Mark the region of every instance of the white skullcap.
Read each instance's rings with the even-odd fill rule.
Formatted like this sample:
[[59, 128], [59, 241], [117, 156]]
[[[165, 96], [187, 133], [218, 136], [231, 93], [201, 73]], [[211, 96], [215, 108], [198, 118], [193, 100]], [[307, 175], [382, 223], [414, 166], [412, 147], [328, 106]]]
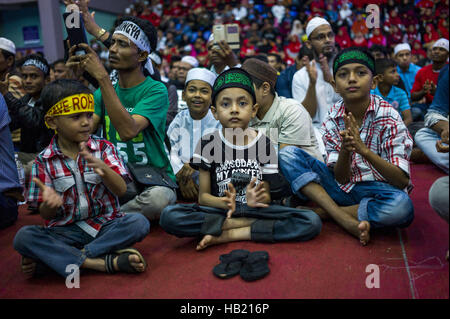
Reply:
[[0, 37], [0, 49], [2, 49], [15, 55], [16, 54], [16, 50], [15, 45], [12, 41], [6, 38]]
[[322, 25], [330, 25], [328, 21], [323, 18], [319, 17], [315, 17], [307, 23], [306, 32], [308, 38], [309, 38], [311, 33], [318, 27]]
[[194, 68], [190, 70], [189, 70], [186, 77], [185, 84], [192, 80], [200, 80], [206, 82], [211, 85], [212, 88], [216, 79], [216, 75], [212, 72], [205, 68]]
[[409, 44], [407, 43], [402, 43], [397, 45], [396, 45], [394, 49], [394, 55], [397, 55], [398, 52], [406, 50], [411, 51], [411, 48]]
[[445, 49], [445, 50], [449, 51], [449, 40], [448, 40], [444, 38], [441, 38], [435, 42], [433, 46], [433, 48], [436, 47], [440, 47]]
[[189, 64], [193, 67], [195, 68], [198, 67], [199, 63], [197, 59], [195, 57], [191, 56], [184, 56], [181, 60], [181, 62], [185, 62]]

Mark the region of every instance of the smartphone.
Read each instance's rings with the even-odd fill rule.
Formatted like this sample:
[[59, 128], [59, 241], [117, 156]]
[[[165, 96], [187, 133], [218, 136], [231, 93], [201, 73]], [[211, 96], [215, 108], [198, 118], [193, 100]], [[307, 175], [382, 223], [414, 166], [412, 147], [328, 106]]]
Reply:
[[[66, 29], [70, 43], [70, 46], [78, 45], [83, 43], [88, 44], [87, 39], [83, 21], [80, 12], [76, 11], [71, 12], [67, 12], [63, 13], [63, 18]], [[87, 53], [82, 49], [77, 49], [74, 55], [83, 55]]]
[[213, 47], [220, 48], [217, 43], [220, 41], [226, 41], [232, 50], [240, 50], [240, 45], [239, 26], [236, 24], [229, 24], [225, 25], [213, 25], [214, 43], [215, 43]]

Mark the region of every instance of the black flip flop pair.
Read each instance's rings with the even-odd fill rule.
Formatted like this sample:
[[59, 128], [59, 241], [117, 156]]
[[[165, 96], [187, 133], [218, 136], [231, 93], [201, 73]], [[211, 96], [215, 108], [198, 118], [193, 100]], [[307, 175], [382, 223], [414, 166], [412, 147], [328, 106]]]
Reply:
[[232, 251], [228, 254], [221, 255], [219, 258], [221, 262], [213, 268], [214, 275], [221, 279], [227, 279], [233, 277], [238, 274], [240, 274], [241, 278], [246, 281], [254, 281], [265, 277], [270, 271], [268, 264], [269, 256], [266, 251], [260, 251], [250, 252], [246, 250], [237, 249]]

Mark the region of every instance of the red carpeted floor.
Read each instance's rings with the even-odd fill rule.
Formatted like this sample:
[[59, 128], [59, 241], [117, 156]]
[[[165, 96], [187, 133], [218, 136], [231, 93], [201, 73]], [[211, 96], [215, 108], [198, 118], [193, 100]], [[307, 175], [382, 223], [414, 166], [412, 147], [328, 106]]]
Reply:
[[[321, 234], [313, 240], [304, 243], [262, 244], [247, 242], [238, 242], [210, 247], [200, 252], [195, 251], [196, 239], [179, 239], [167, 234], [154, 222], [148, 236], [136, 246], [148, 261], [149, 269], [141, 275], [118, 274], [110, 275], [86, 271], [81, 274], [80, 288], [67, 289], [63, 278], [53, 275], [37, 279], [26, 279], [20, 272], [20, 256], [12, 247], [13, 238], [18, 229], [24, 225], [41, 223], [40, 217], [29, 214], [22, 208], [17, 223], [5, 230], [0, 230], [0, 298], [126, 298], [139, 299], [144, 298], [167, 299], [253, 299], [366, 298], [388, 299], [393, 298], [449, 298], [449, 265], [445, 258], [449, 237], [448, 225], [428, 205], [428, 190], [436, 178], [443, 176], [442, 172], [430, 165], [412, 165], [412, 177], [415, 188], [411, 195], [414, 203], [416, 218], [407, 230], [391, 230], [372, 232], [370, 245], [362, 247], [357, 240], [346, 233], [332, 222], [325, 222]], [[250, 283], [243, 281], [239, 276], [226, 280], [221, 280], [212, 275], [212, 267], [218, 263], [219, 256], [239, 248], [252, 251], [267, 250], [270, 256], [270, 274], [264, 279]], [[366, 288], [366, 278], [374, 272], [366, 267], [371, 264], [377, 265], [380, 273], [379, 288]]]

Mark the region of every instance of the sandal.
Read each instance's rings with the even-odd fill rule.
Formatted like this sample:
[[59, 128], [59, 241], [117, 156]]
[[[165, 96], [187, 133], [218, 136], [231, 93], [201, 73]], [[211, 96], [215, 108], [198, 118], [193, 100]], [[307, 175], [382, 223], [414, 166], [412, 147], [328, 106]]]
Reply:
[[244, 263], [240, 271], [240, 275], [244, 281], [254, 281], [262, 278], [266, 276], [270, 271], [268, 264], [269, 256], [266, 251], [257, 251], [249, 254]]
[[139, 256], [140, 260], [144, 265], [144, 271], [147, 267], [147, 264], [145, 260], [138, 250], [131, 248], [124, 249], [118, 250], [111, 254], [108, 254], [104, 256], [106, 271], [107, 273], [112, 274], [118, 272], [114, 268], [114, 260], [117, 256], [117, 265], [120, 272], [131, 273], [141, 273], [135, 269], [131, 264], [129, 260], [129, 256], [133, 254]]
[[249, 255], [249, 251], [237, 249], [232, 251], [228, 254], [221, 255], [219, 258], [221, 263], [217, 265], [213, 268], [213, 272], [218, 278], [223, 279], [227, 279], [239, 274], [242, 264], [245, 259]]

